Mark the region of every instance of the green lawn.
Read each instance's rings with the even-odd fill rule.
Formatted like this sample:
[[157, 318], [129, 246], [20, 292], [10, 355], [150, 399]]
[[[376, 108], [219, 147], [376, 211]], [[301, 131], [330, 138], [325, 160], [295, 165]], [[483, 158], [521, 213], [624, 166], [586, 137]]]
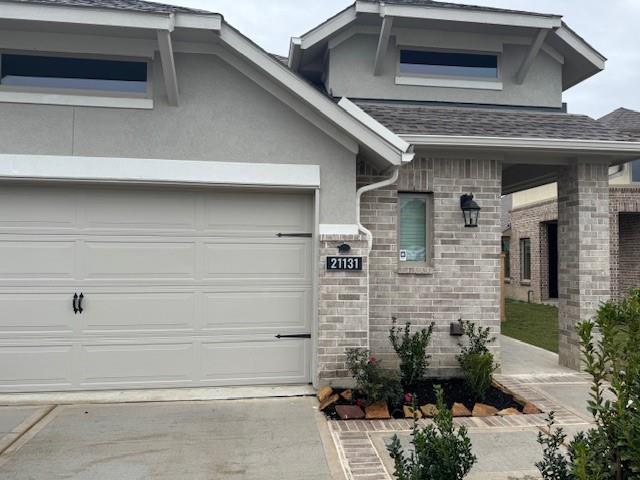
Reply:
[[558, 353], [558, 308], [551, 306], [525, 303], [511, 300], [507, 300], [506, 309], [506, 322], [502, 323], [502, 333], [508, 336], [553, 352]]

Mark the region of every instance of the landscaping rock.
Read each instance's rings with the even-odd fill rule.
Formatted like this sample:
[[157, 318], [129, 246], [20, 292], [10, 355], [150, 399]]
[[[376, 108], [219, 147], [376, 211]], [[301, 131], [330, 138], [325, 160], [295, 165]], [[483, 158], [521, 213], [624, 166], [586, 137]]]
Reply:
[[365, 408], [366, 415], [366, 419], [387, 419], [391, 418], [386, 402], [377, 402]]
[[420, 409], [415, 410], [411, 407], [407, 406], [403, 406], [403, 410], [404, 412], [405, 418], [409, 419], [413, 419], [414, 417], [414, 412], [416, 418], [420, 419], [424, 416], [423, 415]]
[[494, 416], [498, 413], [498, 409], [492, 406], [480, 403], [476, 403], [473, 409], [472, 415], [475, 417], [487, 417]]
[[427, 404], [422, 406], [421, 405], [420, 409], [423, 415], [428, 418], [434, 418], [437, 414], [437, 406], [433, 404]]
[[529, 415], [533, 415], [542, 413], [535, 405], [531, 403], [527, 403], [523, 409], [523, 413]]
[[466, 407], [463, 404], [459, 403], [454, 403], [454, 404], [451, 410], [453, 415], [453, 417], [468, 417], [472, 416], [472, 412]]
[[338, 394], [333, 394], [335, 395], [330, 396], [320, 403], [319, 408], [320, 411], [323, 411], [330, 406], [338, 402], [339, 398], [340, 398]]
[[359, 406], [355, 405], [337, 405], [336, 408], [336, 412], [342, 420], [361, 419], [365, 417], [365, 413], [363, 411]]
[[322, 388], [317, 391], [317, 395], [318, 401], [322, 403], [323, 402], [327, 399], [333, 395], [333, 388], [328, 386]]
[[508, 408], [500, 411], [499, 411], [497, 415], [502, 416], [508, 416], [523, 415], [520, 411], [515, 408]]
[[346, 390], [340, 394], [341, 397], [346, 401], [347, 401], [351, 402], [353, 398], [353, 394], [352, 390]]

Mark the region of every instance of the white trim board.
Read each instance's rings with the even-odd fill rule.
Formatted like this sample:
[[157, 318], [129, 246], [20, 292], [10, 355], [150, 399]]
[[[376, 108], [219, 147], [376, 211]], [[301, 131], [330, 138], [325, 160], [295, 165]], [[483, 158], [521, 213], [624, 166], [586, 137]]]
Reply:
[[116, 183], [137, 183], [191, 185], [231, 185], [277, 187], [316, 188], [320, 186], [320, 166], [314, 165], [243, 163], [149, 159], [64, 156], [49, 156], [0, 154], [0, 179], [78, 181]]
[[359, 234], [359, 230], [358, 225], [354, 224], [319, 224], [319, 235], [355, 235]]

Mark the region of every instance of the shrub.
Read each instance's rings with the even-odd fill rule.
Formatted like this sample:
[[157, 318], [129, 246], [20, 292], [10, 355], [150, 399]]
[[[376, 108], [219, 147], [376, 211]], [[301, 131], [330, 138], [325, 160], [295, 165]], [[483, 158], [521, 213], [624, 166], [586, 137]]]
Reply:
[[369, 403], [374, 403], [382, 401], [395, 405], [400, 403], [403, 392], [399, 381], [394, 373], [383, 369], [380, 362], [365, 349], [351, 349], [347, 351], [347, 367], [356, 381], [357, 389], [364, 394]]
[[459, 480], [464, 478], [469, 472], [477, 460], [471, 450], [472, 446], [465, 427], [460, 427], [457, 431], [454, 427], [452, 412], [445, 406], [443, 391], [438, 385], [435, 389], [437, 400], [437, 414], [434, 419], [434, 423], [421, 430], [418, 429], [417, 419], [414, 418], [414, 424], [411, 443], [414, 451], [406, 455], [396, 434], [387, 448], [395, 465], [394, 477], [398, 480]]
[[407, 323], [402, 331], [397, 325], [397, 320], [393, 317], [393, 325], [389, 334], [389, 338], [392, 345], [400, 360], [400, 368], [401, 380], [404, 386], [408, 386], [413, 385], [424, 376], [430, 357], [426, 354], [426, 350], [429, 345], [433, 331], [433, 324], [430, 325], [428, 329], [423, 329], [411, 335], [411, 323]]
[[[573, 480], [636, 480], [640, 478], [640, 290], [633, 290], [629, 296], [620, 302], [610, 301], [601, 306], [594, 320], [580, 323], [578, 329], [586, 371], [594, 378], [588, 408], [594, 419], [595, 428], [576, 436], [568, 448], [569, 458], [565, 465], [558, 463], [559, 476], [551, 476], [541, 469], [544, 479], [554, 480], [558, 478]], [[547, 465], [550, 459], [557, 458], [560, 454], [559, 445], [550, 443], [544, 453], [545, 458], [540, 465]], [[604, 398], [608, 389], [610, 399]]]
[[495, 337], [491, 337], [489, 328], [477, 327], [473, 322], [461, 322], [462, 328], [464, 334], [468, 339], [466, 344], [461, 344], [461, 352], [457, 359], [462, 369], [466, 386], [470, 394], [477, 400], [483, 400], [491, 385], [492, 377], [493, 373], [498, 367], [494, 360], [494, 355], [488, 350], [488, 345], [495, 341]]

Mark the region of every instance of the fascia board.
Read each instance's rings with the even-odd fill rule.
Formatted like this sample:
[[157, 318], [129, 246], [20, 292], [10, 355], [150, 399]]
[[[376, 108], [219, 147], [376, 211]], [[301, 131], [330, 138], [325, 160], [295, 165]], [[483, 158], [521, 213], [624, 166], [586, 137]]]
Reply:
[[351, 7], [331, 19], [313, 30], [312, 30], [300, 38], [301, 44], [301, 49], [305, 50], [310, 48], [329, 37], [338, 31], [347, 26], [356, 20], [357, 16], [356, 7]]
[[13, 3], [1, 2], [0, 19], [24, 21], [46, 22], [103, 26], [161, 30], [172, 30], [174, 22], [172, 16], [168, 14], [156, 14], [87, 8], [80, 8], [34, 4]]
[[175, 27], [179, 28], [207, 30], [220, 31], [222, 24], [222, 15], [199, 15], [193, 14], [179, 13], [175, 15]]
[[569, 139], [527, 138], [492, 137], [461, 136], [418, 135], [410, 134], [400, 134], [399, 136], [408, 142], [416, 146], [452, 147], [457, 148], [473, 147], [478, 148], [517, 149], [533, 149], [543, 151], [561, 151], [621, 154], [636, 154], [640, 157], [640, 142], [608, 141]]
[[606, 62], [606, 58], [577, 35], [568, 28], [563, 25], [554, 32], [557, 37], [599, 69], [604, 70]]
[[377, 13], [383, 16], [389, 16], [409, 18], [437, 20], [457, 22], [490, 24], [532, 28], [559, 28], [562, 22], [560, 16], [549, 16], [529, 15], [518, 13], [463, 10], [463, 9], [432, 6], [402, 5], [381, 5], [357, 1], [356, 8], [357, 13]]

